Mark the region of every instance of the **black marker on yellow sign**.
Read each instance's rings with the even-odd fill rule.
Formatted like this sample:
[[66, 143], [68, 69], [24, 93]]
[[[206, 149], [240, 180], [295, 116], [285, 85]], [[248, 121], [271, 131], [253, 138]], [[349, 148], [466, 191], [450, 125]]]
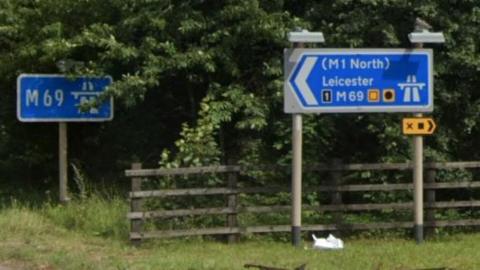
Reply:
[[428, 117], [424, 117], [422, 118], [403, 118], [402, 125], [403, 125], [402, 130], [404, 135], [432, 135], [436, 128], [436, 125], [433, 119]]

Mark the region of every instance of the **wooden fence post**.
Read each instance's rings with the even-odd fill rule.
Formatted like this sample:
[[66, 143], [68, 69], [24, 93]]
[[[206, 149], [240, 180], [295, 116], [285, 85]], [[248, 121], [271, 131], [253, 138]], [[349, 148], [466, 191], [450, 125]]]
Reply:
[[[429, 223], [433, 225], [431, 226], [426, 227], [426, 235], [429, 236], [433, 236], [435, 231], [434, 223], [435, 221], [435, 212], [434, 208], [428, 207], [427, 206], [426, 213], [426, 219], [427, 223]], [[432, 168], [431, 164], [428, 164], [426, 175], [426, 184], [435, 183], [436, 173], [436, 169]], [[427, 189], [426, 191], [426, 195], [427, 205], [430, 206], [434, 204], [436, 200], [436, 198], [435, 189]]]
[[[340, 186], [341, 184], [342, 173], [341, 169], [342, 161], [341, 159], [333, 159], [332, 162], [332, 168], [334, 169], [331, 173], [331, 186], [336, 187]], [[337, 191], [333, 191], [331, 194], [331, 204], [334, 205], [339, 205], [343, 204], [342, 200], [342, 196], [341, 192]], [[343, 223], [342, 212], [340, 211], [335, 211], [333, 214], [335, 225], [339, 225]]]
[[[131, 231], [132, 233], [136, 233], [141, 235], [143, 227], [143, 220], [141, 219], [131, 219]], [[131, 198], [131, 212], [141, 212], [143, 207], [143, 199], [141, 198]], [[141, 191], [142, 187], [142, 178], [138, 177], [133, 177], [131, 180], [131, 191], [133, 192], [137, 191]], [[133, 163], [131, 167], [132, 170], [138, 170], [142, 168], [142, 164], [140, 163]], [[132, 244], [137, 245], [141, 244], [142, 239], [140, 238], [134, 238], [136, 239], [131, 239]]]
[[[237, 208], [238, 195], [235, 191], [235, 193], [229, 194], [227, 200], [228, 208], [229, 208], [234, 211], [234, 213], [228, 214], [227, 217], [227, 226], [230, 228], [234, 228], [238, 226], [237, 213], [236, 214]], [[228, 188], [236, 190], [237, 189], [238, 173], [239, 172], [232, 171], [234, 172], [229, 172], [227, 176], [228, 180]], [[238, 235], [236, 234], [229, 234], [228, 237], [228, 242], [229, 244], [234, 243], [238, 241]]]

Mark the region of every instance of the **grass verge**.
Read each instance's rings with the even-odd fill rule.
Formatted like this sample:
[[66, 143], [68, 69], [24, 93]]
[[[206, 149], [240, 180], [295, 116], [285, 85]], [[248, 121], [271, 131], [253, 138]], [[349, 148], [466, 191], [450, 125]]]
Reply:
[[166, 270], [193, 269], [244, 269], [244, 264], [251, 263], [292, 269], [306, 262], [308, 270], [319, 269], [416, 269], [435, 268], [462, 269], [480, 269], [480, 234], [460, 234], [431, 240], [422, 245], [416, 245], [413, 240], [399, 238], [379, 239], [345, 239], [346, 249], [339, 251], [327, 252], [310, 249], [310, 242], [306, 241], [302, 248], [292, 248], [288, 243], [269, 240], [248, 240], [235, 245], [229, 245], [195, 238], [147, 242], [139, 248], [131, 247], [127, 240], [126, 202], [116, 198], [105, 200], [94, 196], [87, 199], [73, 202], [67, 206], [48, 204], [35, 208], [14, 204], [0, 211], [0, 263], [22, 269], [158, 269]]

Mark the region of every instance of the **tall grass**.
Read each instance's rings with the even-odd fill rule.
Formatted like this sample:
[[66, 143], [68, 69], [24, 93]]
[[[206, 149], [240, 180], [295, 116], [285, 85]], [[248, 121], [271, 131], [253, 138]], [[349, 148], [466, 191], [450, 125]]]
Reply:
[[[119, 192], [105, 189], [96, 189], [90, 187], [82, 189], [79, 193], [72, 193], [72, 199], [66, 204], [60, 204], [48, 194], [43, 194], [43, 196], [39, 196], [38, 192], [29, 197], [27, 192], [22, 192], [12, 196], [1, 198], [0, 209], [0, 228], [6, 228], [13, 231], [23, 229], [28, 235], [30, 229], [34, 232], [40, 230], [46, 226], [45, 230], [51, 230], [51, 227], [55, 227], [90, 235], [123, 240], [128, 239], [128, 221], [126, 217], [128, 210], [128, 204], [127, 199], [119, 195]], [[1, 218], [6, 216], [10, 218]]]
[[57, 205], [50, 202], [46, 202], [39, 205], [34, 205], [13, 200], [0, 209], [0, 266], [8, 265], [12, 269], [122, 269], [123, 262], [120, 257], [104, 260], [105, 257], [123, 250], [128, 238], [126, 216], [126, 201], [118, 197], [108, 198], [97, 195], [90, 195], [84, 199], [75, 198], [67, 205]]
[[93, 193], [87, 197], [74, 199], [65, 205], [50, 203], [45, 204], [41, 209], [41, 213], [55, 224], [59, 225], [69, 230], [73, 230], [96, 236], [110, 237], [118, 239], [125, 239], [128, 235], [128, 224], [126, 214], [128, 211], [128, 206], [126, 200], [117, 196], [109, 197], [105, 197], [97, 193]]
[[118, 191], [104, 187], [95, 186], [78, 164], [70, 163], [73, 174], [73, 179], [72, 183], [76, 185], [75, 189], [71, 190], [72, 200], [63, 205], [49, 200], [41, 204], [38, 210], [43, 216], [57, 225], [68, 230], [80, 232], [83, 234], [119, 239], [126, 239], [128, 235], [128, 224], [126, 216], [128, 209], [127, 200], [120, 195]]
[[[16, 201], [14, 201], [9, 207], [2, 210], [0, 217], [0, 226], [2, 232], [9, 232], [9, 234], [18, 234], [23, 236], [27, 238], [37, 235], [49, 232], [50, 233], [54, 232], [58, 232], [56, 224], [50, 222], [39, 212], [34, 210], [29, 207], [22, 204]], [[4, 237], [8, 237], [8, 234], [0, 234], [0, 235]]]
[[480, 234], [460, 235], [427, 241], [424, 245], [416, 245], [413, 240], [406, 240], [401, 238], [381, 239], [359, 239], [345, 238], [345, 249], [337, 252], [324, 252], [310, 249], [311, 241], [304, 240], [302, 248], [292, 248], [289, 243], [267, 239], [257, 239], [245, 240], [235, 245], [228, 245], [196, 238], [150, 241], [138, 248], [132, 247], [128, 242], [127, 205], [127, 201], [117, 196], [106, 196], [90, 192], [85, 198], [76, 197], [67, 205], [59, 205], [49, 202], [36, 206], [26, 205], [15, 201], [0, 210], [0, 264], [10, 266], [14, 269], [115, 269], [209, 270], [225, 269], [232, 270], [246, 269], [242, 266], [247, 263], [252, 263], [291, 269], [307, 262], [307, 270], [348, 269], [414, 269], [435, 268], [458, 269], [480, 269]]

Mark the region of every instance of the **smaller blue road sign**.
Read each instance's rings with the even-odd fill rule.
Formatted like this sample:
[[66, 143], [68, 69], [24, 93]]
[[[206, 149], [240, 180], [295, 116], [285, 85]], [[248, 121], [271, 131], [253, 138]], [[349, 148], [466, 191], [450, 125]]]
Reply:
[[109, 98], [97, 107], [92, 107], [85, 109], [84, 104], [92, 104], [107, 88], [112, 82], [111, 77], [78, 77], [72, 80], [61, 75], [21, 74], [17, 80], [17, 118], [23, 122], [79, 122], [108, 121], [113, 119], [113, 98]]
[[349, 113], [372, 112], [431, 112], [433, 108], [433, 52], [429, 49], [296, 49], [286, 50], [285, 57], [284, 108], [286, 113]]

